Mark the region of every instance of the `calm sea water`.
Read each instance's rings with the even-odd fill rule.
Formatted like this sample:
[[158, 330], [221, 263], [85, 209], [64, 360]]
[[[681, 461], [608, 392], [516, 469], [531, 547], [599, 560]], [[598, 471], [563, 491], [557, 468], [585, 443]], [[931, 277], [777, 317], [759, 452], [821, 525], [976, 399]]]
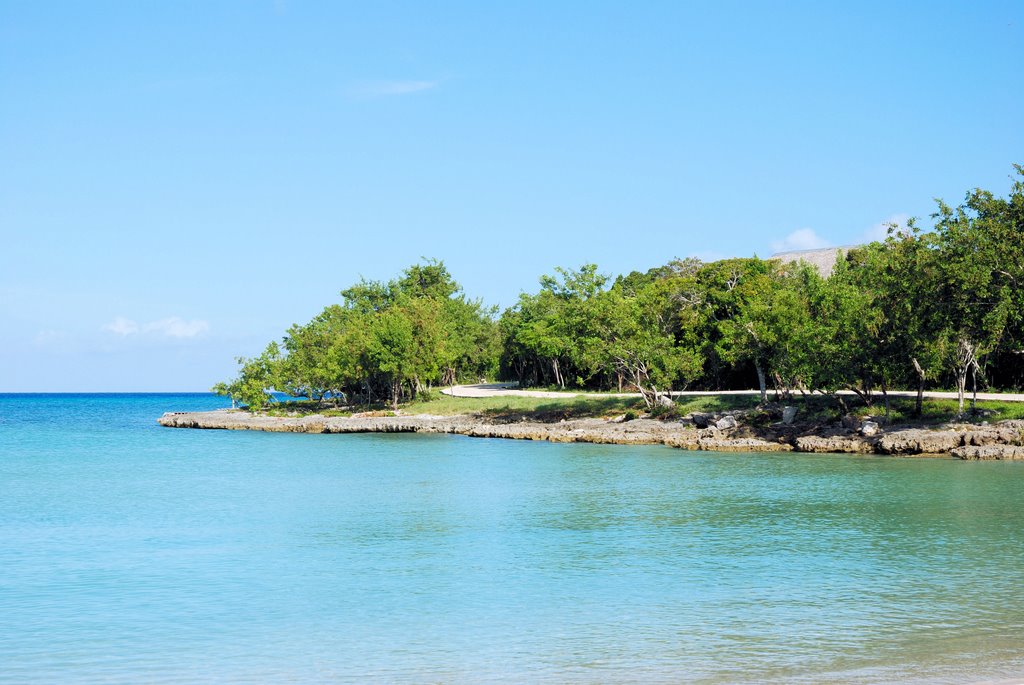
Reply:
[[692, 453], [664, 448], [557, 444], [414, 435], [303, 435], [162, 429], [154, 421], [163, 411], [214, 408], [225, 402], [207, 395], [0, 395], [0, 681], [72, 683], [203, 682], [975, 682], [1024, 676], [1024, 465], [844, 456]]

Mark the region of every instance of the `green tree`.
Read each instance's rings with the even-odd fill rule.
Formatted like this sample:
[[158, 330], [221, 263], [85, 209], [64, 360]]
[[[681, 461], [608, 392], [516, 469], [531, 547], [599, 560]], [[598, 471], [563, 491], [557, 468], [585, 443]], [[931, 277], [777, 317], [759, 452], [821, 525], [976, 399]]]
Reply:
[[603, 355], [611, 366], [637, 388], [649, 409], [657, 406], [663, 392], [680, 389], [700, 375], [703, 365], [700, 343], [696, 334], [701, 311], [695, 281], [691, 273], [683, 277], [661, 278], [643, 283], [617, 284], [597, 300], [595, 311]]
[[521, 294], [519, 301], [505, 316], [506, 353], [521, 369], [520, 380], [529, 372], [535, 382], [550, 378], [557, 386], [564, 388], [570, 383], [583, 384], [599, 371], [601, 340], [593, 326], [593, 309], [596, 298], [603, 290], [607, 282], [607, 277], [598, 273], [596, 265], [588, 264], [577, 270], [556, 269], [557, 276], [541, 276], [541, 290], [535, 295]]
[[988, 191], [977, 189], [970, 192], [962, 204], [954, 208], [939, 200], [937, 212], [933, 216], [939, 257], [940, 315], [947, 338], [946, 361], [952, 369], [962, 412], [968, 377], [976, 395], [977, 377], [983, 370], [989, 356], [1008, 341], [1008, 333], [1020, 321], [1024, 275], [1024, 225], [1021, 218], [1024, 204], [1024, 168], [1015, 166], [1018, 176], [1014, 183], [1009, 199], [998, 198]]
[[252, 358], [238, 357], [236, 360], [240, 367], [238, 377], [226, 383], [218, 383], [212, 389], [213, 393], [230, 396], [233, 406], [238, 403], [253, 410], [262, 410], [272, 399], [269, 391], [273, 388], [280, 361], [280, 350], [277, 343], [271, 342], [259, 356]]

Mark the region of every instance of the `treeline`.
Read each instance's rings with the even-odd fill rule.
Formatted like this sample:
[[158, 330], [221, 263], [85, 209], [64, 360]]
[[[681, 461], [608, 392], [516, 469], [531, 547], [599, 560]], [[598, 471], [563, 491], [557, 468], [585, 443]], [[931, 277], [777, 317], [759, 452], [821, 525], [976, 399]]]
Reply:
[[267, 387], [313, 399], [343, 396], [366, 403], [385, 398], [394, 406], [434, 385], [498, 376], [525, 385], [640, 391], [649, 407], [656, 407], [664, 394], [686, 388], [723, 389], [758, 386], [764, 399], [770, 389], [782, 395], [817, 392], [845, 401], [836, 391], [850, 388], [869, 405], [892, 388], [914, 388], [921, 392], [929, 385], [956, 387], [962, 412], [965, 394], [976, 387], [1018, 388], [1024, 379], [1024, 170], [1020, 166], [1007, 199], [976, 189], [956, 208], [939, 201], [932, 229], [892, 227], [886, 240], [846, 251], [826, 279], [811, 265], [750, 258], [703, 263], [677, 259], [662, 267], [609, 279], [592, 264], [541, 278], [538, 292], [524, 295], [498, 318], [478, 301], [468, 300], [440, 261], [413, 266], [391, 283], [362, 282], [342, 293], [343, 303], [329, 307], [306, 326], [292, 326], [280, 345], [273, 343], [256, 359], [242, 359], [239, 378], [214, 389], [252, 406], [263, 406]]

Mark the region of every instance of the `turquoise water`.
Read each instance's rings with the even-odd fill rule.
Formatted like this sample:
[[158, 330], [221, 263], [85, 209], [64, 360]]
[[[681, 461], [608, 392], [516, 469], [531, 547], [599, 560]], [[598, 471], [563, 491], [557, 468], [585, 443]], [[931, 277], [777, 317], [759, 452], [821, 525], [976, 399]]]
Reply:
[[975, 682], [1024, 676], [1024, 464], [840, 456], [691, 453], [667, 448], [558, 444], [415, 435], [304, 435], [162, 429], [154, 421], [163, 411], [221, 407], [224, 401], [207, 395], [0, 396], [0, 682], [116, 683], [121, 682]]

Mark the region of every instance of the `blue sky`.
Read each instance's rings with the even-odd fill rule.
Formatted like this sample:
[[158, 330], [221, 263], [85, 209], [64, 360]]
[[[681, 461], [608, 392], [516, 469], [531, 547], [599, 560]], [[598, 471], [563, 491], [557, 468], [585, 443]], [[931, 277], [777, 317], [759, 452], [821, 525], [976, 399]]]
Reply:
[[916, 3], [516, 3], [168, 2], [0, 2], [0, 391], [118, 391], [201, 390], [233, 374], [235, 355], [255, 353], [292, 323], [306, 321], [360, 276], [385, 280], [423, 256], [443, 259], [468, 293], [504, 307], [555, 267], [595, 262], [610, 274], [661, 265], [673, 257], [767, 256], [778, 249], [861, 242], [891, 218], [928, 217], [936, 196], [955, 202], [976, 185], [1005, 195], [1014, 163], [1024, 160], [1024, 3]]

